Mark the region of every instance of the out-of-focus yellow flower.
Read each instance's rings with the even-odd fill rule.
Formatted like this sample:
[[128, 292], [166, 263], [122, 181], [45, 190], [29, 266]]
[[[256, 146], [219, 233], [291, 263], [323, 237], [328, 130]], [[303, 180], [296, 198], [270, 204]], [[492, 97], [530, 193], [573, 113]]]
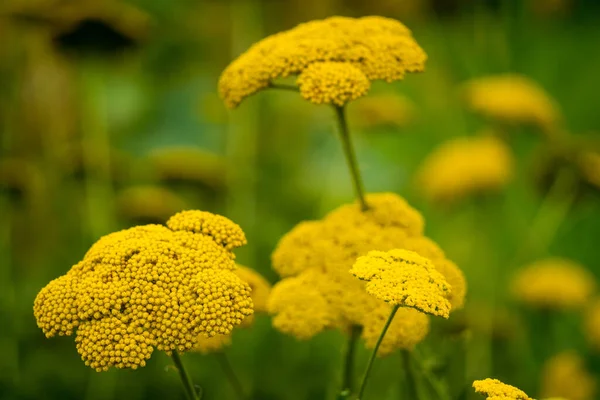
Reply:
[[[315, 314], [309, 329], [304, 330], [301, 337], [308, 338], [324, 329], [334, 328], [346, 331], [352, 326], [365, 327], [376, 323], [375, 312], [379, 309], [388, 307], [385, 303], [368, 294], [364, 283], [354, 278], [349, 272], [358, 257], [366, 254], [372, 250], [388, 251], [396, 248], [427, 249], [432, 256], [432, 261], [445, 260], [444, 253], [430, 240], [423, 236], [424, 221], [421, 215], [399, 196], [389, 193], [367, 194], [368, 210], [363, 212], [358, 203], [344, 205], [331, 212], [322, 220], [302, 222], [282, 238], [272, 256], [273, 267], [284, 279], [275, 285], [270, 300], [270, 311], [287, 324], [274, 322], [276, 327], [285, 332], [299, 336], [290, 329], [291, 322], [300, 321], [301, 317], [310, 319], [311, 313]], [[391, 326], [388, 335], [395, 338], [388, 343], [406, 344], [415, 342], [418, 332], [425, 330], [422, 323], [409, 330], [402, 324], [398, 323]], [[284, 304], [278, 297], [280, 289], [287, 296], [292, 296], [297, 299], [298, 305], [290, 301]], [[366, 341], [370, 331], [365, 328], [362, 333]], [[310, 292], [310, 301], [301, 295], [305, 292]], [[456, 305], [465, 301], [457, 298]]]
[[379, 126], [404, 127], [408, 125], [414, 118], [414, 106], [409, 99], [401, 95], [393, 93], [376, 94], [360, 99], [353, 103], [352, 108], [352, 113], [349, 114], [351, 124], [366, 129]]
[[510, 124], [517, 124], [534, 125], [546, 130], [552, 129], [561, 119], [560, 112], [554, 100], [535, 82], [524, 76], [512, 74], [507, 74], [473, 79], [464, 85], [463, 92], [468, 107], [474, 111], [483, 115], [488, 118]]
[[207, 354], [219, 352], [224, 348], [231, 345], [231, 335], [220, 334], [210, 337], [206, 337], [202, 335], [199, 336], [194, 346], [193, 345], [193, 350], [203, 354]]
[[304, 99], [316, 104], [332, 104], [338, 106], [343, 106], [348, 102], [354, 100], [367, 94], [370, 87], [370, 82], [363, 72], [358, 68], [347, 62], [315, 62], [304, 69], [297, 79], [297, 83], [301, 94]]
[[225, 184], [226, 174], [226, 164], [223, 158], [215, 154], [207, 152], [197, 148], [175, 146], [158, 149], [152, 152], [149, 156], [150, 163], [152, 164], [159, 178], [166, 181], [179, 181], [200, 183], [212, 188], [220, 188]]
[[127, 188], [118, 193], [116, 200], [117, 208], [120, 215], [130, 220], [147, 223], [160, 223], [164, 221], [171, 215], [186, 208], [186, 203], [180, 196], [166, 188], [149, 185], [142, 185]]
[[589, 305], [586, 311], [585, 318], [584, 332], [585, 332], [587, 340], [589, 344], [596, 352], [600, 352], [600, 299], [596, 299]]
[[249, 286], [236, 276], [233, 249], [246, 243], [244, 234], [240, 227], [224, 217], [201, 211], [186, 211], [175, 215], [167, 222], [167, 227], [156, 225], [139, 226], [104, 236], [89, 249], [84, 258], [64, 275], [52, 281], [38, 293], [34, 303], [34, 313], [38, 325], [48, 337], [76, 334], [77, 349], [86, 364], [99, 371], [113, 367], [134, 369], [145, 364], [155, 348], [166, 352], [191, 350], [199, 334], [205, 336], [226, 335], [253, 312]]
[[483, 303], [476, 303], [470, 302], [463, 312], [456, 321], [455, 328], [468, 329], [472, 331], [477, 335], [482, 335], [490, 337], [495, 340], [500, 340], [502, 341], [513, 338], [522, 333], [522, 325], [521, 321], [517, 315], [506, 308], [493, 306]]
[[382, 17], [371, 16], [361, 18], [335, 17], [303, 23], [292, 29], [267, 37], [254, 45], [229, 65], [222, 74], [219, 81], [219, 92], [228, 108], [234, 108], [247, 97], [267, 87], [276, 79], [300, 74], [313, 64], [332, 61], [350, 64], [360, 70], [369, 81], [378, 80], [393, 81], [403, 79], [406, 73], [423, 71], [427, 56], [414, 39], [409, 29], [398, 21]]
[[600, 189], [600, 153], [592, 151], [585, 151], [580, 153], [577, 161], [578, 161], [579, 170], [580, 170], [583, 177], [588, 183]]
[[514, 162], [513, 157], [507, 145], [498, 138], [491, 136], [483, 136], [479, 137], [457, 138], [444, 143], [437, 148], [422, 162], [416, 177], [416, 181], [423, 196], [432, 201], [449, 201], [458, 200], [469, 195], [500, 190], [512, 179], [514, 171]]
[[526, 393], [515, 387], [504, 383], [496, 379], [487, 378], [483, 380], [477, 380], [473, 382], [473, 387], [477, 393], [482, 394], [487, 397], [488, 400], [530, 400], [530, 397]]
[[452, 289], [441, 273], [437, 271], [429, 259], [423, 257], [412, 251], [400, 249], [395, 249], [387, 252], [377, 251], [370, 251], [367, 255], [359, 257], [350, 271], [354, 276], [367, 282], [366, 291], [377, 298], [390, 304], [414, 308], [424, 313], [449, 318], [451, 305], [448, 299]]
[[591, 400], [595, 398], [596, 388], [597, 383], [593, 376], [586, 370], [584, 361], [575, 351], [566, 351], [558, 354], [546, 361], [542, 371], [541, 386], [540, 393], [543, 398], [556, 397], [563, 397], [570, 400]]
[[578, 309], [583, 307], [595, 292], [596, 286], [594, 276], [581, 265], [571, 260], [556, 258], [547, 258], [533, 263], [525, 267], [516, 274], [511, 283], [511, 289], [515, 299], [531, 307], [550, 309]]

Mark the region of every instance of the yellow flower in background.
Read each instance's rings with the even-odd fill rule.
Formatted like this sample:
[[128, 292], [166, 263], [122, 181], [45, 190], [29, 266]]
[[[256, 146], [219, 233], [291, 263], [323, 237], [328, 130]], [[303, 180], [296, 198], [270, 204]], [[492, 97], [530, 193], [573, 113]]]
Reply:
[[471, 195], [496, 191], [500, 190], [508, 184], [514, 175], [514, 159], [509, 147], [499, 139], [490, 135], [482, 135], [484, 136], [456, 138], [443, 143], [430, 153], [422, 163], [417, 173], [416, 178], [417, 185], [423, 196], [432, 201], [455, 201]]
[[546, 361], [542, 370], [541, 387], [540, 392], [542, 397], [546, 398], [553, 397], [563, 397], [570, 400], [591, 400], [595, 398], [597, 382], [593, 375], [585, 369], [585, 360], [574, 351], [567, 351], [558, 354]]
[[[372, 327], [378, 324], [378, 313], [390, 306], [366, 292], [365, 283], [353, 277], [349, 272], [358, 257], [366, 254], [372, 250], [388, 251], [396, 248], [421, 249], [428, 252], [434, 264], [445, 260], [445, 255], [434, 242], [423, 236], [424, 222], [422, 216], [401, 197], [391, 193], [367, 194], [369, 209], [363, 212], [358, 203], [343, 205], [332, 211], [321, 220], [301, 222], [281, 239], [272, 256], [273, 267], [284, 279], [275, 285], [269, 301], [270, 312], [275, 314], [274, 324], [278, 330], [298, 336], [293, 331], [303, 318], [309, 319], [314, 314], [309, 328], [302, 326], [302, 338], [308, 338], [323, 330], [332, 328], [347, 331], [353, 326], [364, 327], [363, 336], [367, 342], [371, 343], [374, 328], [366, 329], [367, 324]], [[422, 317], [416, 317], [414, 329], [407, 329], [403, 323], [393, 323], [386, 336], [394, 337], [389, 343], [403, 344], [407, 347], [419, 337], [418, 332], [427, 331]], [[466, 286], [464, 279], [456, 284], [464, 289], [457, 291], [464, 296]], [[297, 303], [289, 300], [280, 301], [284, 295], [293, 297]], [[464, 302], [464, 297], [454, 299], [457, 307]], [[310, 300], [302, 295], [310, 292]]]
[[0, 188], [14, 194], [23, 199], [27, 198], [29, 200], [41, 199], [40, 191], [44, 178], [42, 173], [35, 164], [26, 159], [18, 157], [3, 157], [0, 160]]
[[191, 350], [199, 334], [205, 336], [226, 335], [252, 313], [250, 287], [235, 274], [234, 254], [230, 250], [246, 243], [244, 234], [240, 227], [224, 217], [201, 211], [187, 211], [174, 215], [167, 223], [167, 227], [156, 225], [139, 226], [104, 236], [89, 249], [84, 258], [64, 275], [52, 281], [38, 293], [34, 303], [34, 313], [38, 325], [48, 337], [76, 334], [76, 347], [86, 364], [99, 371], [113, 367], [134, 369], [144, 365], [155, 348], [166, 352]]
[[226, 163], [223, 157], [203, 150], [198, 148], [178, 146], [172, 146], [159, 149], [152, 151], [148, 157], [151, 165], [159, 179], [166, 181], [199, 183], [211, 188], [220, 188], [224, 186], [226, 182]]
[[411, 307], [425, 313], [448, 318], [451, 307], [449, 299], [451, 288], [441, 273], [437, 271], [429, 259], [423, 257], [412, 251], [400, 249], [395, 249], [387, 252], [375, 251], [370, 251], [367, 255], [359, 257], [350, 271], [352, 275], [367, 282], [366, 291], [377, 298], [390, 304], [405, 307]]
[[370, 82], [363, 72], [358, 68], [349, 63], [343, 62], [315, 62], [307, 67], [297, 78], [297, 84], [299, 88], [301, 96], [305, 99], [316, 104], [332, 104], [338, 106], [342, 106], [351, 101], [366, 95], [370, 87]]
[[545, 130], [553, 129], [561, 119], [560, 111], [554, 100], [534, 81], [524, 76], [513, 74], [505, 74], [478, 78], [468, 81], [463, 88], [464, 99], [470, 109], [490, 119], [509, 124], [520, 124], [537, 126]]
[[348, 115], [351, 124], [363, 129], [367, 129], [382, 126], [386, 126], [402, 128], [410, 124], [414, 118], [415, 111], [413, 103], [407, 97], [394, 93], [384, 93], [382, 94], [371, 94], [370, 96], [359, 99], [352, 103], [352, 112]]
[[600, 353], [600, 299], [597, 299], [590, 303], [586, 310], [584, 324], [584, 331], [588, 343], [593, 350]]
[[206, 337], [202, 335], [198, 337], [194, 345], [193, 350], [203, 354], [209, 354], [219, 352], [224, 348], [230, 346], [232, 340], [231, 335], [220, 334], [210, 337]]
[[526, 393], [515, 387], [504, 383], [496, 379], [487, 378], [483, 380], [477, 380], [473, 382], [473, 387], [477, 393], [481, 394], [487, 397], [488, 400], [530, 400], [530, 397]]
[[185, 200], [175, 193], [164, 187], [148, 185], [142, 185], [126, 188], [118, 193], [116, 199], [116, 204], [118, 212], [121, 216], [127, 219], [139, 222], [150, 223], [160, 223], [166, 220], [170, 216], [183, 209], [187, 208]]
[[516, 300], [532, 307], [550, 309], [579, 309], [585, 306], [594, 293], [596, 288], [595, 278], [585, 267], [571, 260], [559, 258], [549, 258], [534, 262], [520, 270], [514, 277], [511, 283], [511, 288], [513, 296]]
[[588, 183], [600, 189], [600, 152], [590, 151], [584, 151], [579, 154], [577, 161], [578, 166], [582, 176]]
[[227, 107], [235, 108], [247, 97], [267, 88], [277, 79], [300, 74], [307, 70], [312, 64], [331, 62], [349, 64], [361, 71], [369, 81], [382, 80], [389, 82], [403, 79], [406, 73], [423, 71], [427, 56], [414, 39], [410, 30], [398, 21], [384, 17], [370, 16], [361, 18], [335, 17], [303, 23], [292, 29], [272, 35], [260, 41], [231, 63], [223, 72], [219, 81], [219, 92]]

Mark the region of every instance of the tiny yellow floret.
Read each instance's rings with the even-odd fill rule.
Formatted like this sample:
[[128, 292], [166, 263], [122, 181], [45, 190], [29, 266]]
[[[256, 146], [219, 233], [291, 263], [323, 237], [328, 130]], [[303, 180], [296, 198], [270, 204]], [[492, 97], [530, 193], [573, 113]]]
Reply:
[[487, 397], [488, 400], [531, 400], [529, 396], [526, 393], [515, 387], [504, 383], [496, 379], [487, 378], [483, 380], [477, 380], [473, 382], [473, 387], [477, 393], [481, 394]]

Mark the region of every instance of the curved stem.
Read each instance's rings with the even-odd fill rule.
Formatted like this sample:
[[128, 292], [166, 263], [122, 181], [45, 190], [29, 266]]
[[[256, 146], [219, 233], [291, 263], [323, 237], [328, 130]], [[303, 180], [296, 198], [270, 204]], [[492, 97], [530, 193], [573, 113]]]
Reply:
[[342, 378], [342, 386], [339, 398], [348, 398], [354, 389], [354, 369], [356, 346], [361, 330], [360, 326], [352, 326], [349, 335], [344, 358], [345, 359]]
[[355, 152], [351, 140], [345, 114], [345, 108], [343, 107], [335, 106], [335, 108], [338, 124], [340, 136], [344, 152], [351, 175], [356, 196], [360, 204], [362, 211], [366, 211], [369, 207], [365, 199], [365, 192], [357, 161]]
[[178, 352], [174, 350], [171, 355], [172, 358], [178, 371], [188, 400], [199, 400], [199, 397], [193, 383], [184, 366], [182, 362]]
[[223, 371], [230, 383], [238, 399], [242, 400], [246, 399], [243, 387], [240, 381], [234, 371], [225, 353], [221, 351], [215, 354], [220, 364]]
[[377, 341], [369, 360], [363, 378], [356, 400], [362, 399], [366, 386], [373, 363], [377, 355], [378, 349], [396, 313], [400, 306], [398, 305], [394, 305]]

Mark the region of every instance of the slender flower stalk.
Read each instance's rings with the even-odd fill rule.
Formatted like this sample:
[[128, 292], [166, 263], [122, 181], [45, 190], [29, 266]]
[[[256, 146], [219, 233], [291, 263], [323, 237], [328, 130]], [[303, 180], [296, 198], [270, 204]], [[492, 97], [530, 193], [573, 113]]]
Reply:
[[437, 399], [442, 400], [451, 400], [450, 396], [445, 388], [439, 380], [434, 377], [430, 369], [423, 365], [423, 361], [421, 357], [416, 350], [409, 354], [409, 355], [414, 362], [417, 366], [421, 374], [429, 384], [433, 391], [435, 392]]
[[354, 374], [355, 358], [356, 346], [361, 330], [361, 326], [353, 326], [351, 327], [344, 358], [345, 360], [343, 368], [342, 383], [341, 391], [338, 397], [342, 399], [348, 398], [354, 389]]
[[226, 355], [223, 351], [215, 353], [216, 356], [226, 377], [230, 383], [236, 395], [239, 400], [243, 400], [247, 398], [244, 391], [243, 387]]
[[171, 355], [172, 358], [178, 371], [188, 400], [200, 400], [195, 387], [189, 375], [182, 362], [178, 352], [174, 350]]
[[408, 350], [401, 350], [401, 356], [405, 373], [406, 379], [406, 386], [408, 394], [408, 398], [416, 400], [420, 399], [419, 393], [417, 389], [415, 372], [413, 366], [411, 354]]
[[369, 360], [363, 378], [356, 400], [362, 399], [371, 370], [379, 348], [388, 329], [394, 317], [400, 306], [401, 305], [394, 305], [377, 341]]
[[340, 137], [347, 162], [351, 175], [356, 196], [360, 204], [363, 211], [365, 211], [369, 208], [365, 198], [365, 190], [358, 166], [356, 155], [353, 147], [347, 122], [345, 114], [345, 108], [336, 106], [335, 109], [338, 122]]

